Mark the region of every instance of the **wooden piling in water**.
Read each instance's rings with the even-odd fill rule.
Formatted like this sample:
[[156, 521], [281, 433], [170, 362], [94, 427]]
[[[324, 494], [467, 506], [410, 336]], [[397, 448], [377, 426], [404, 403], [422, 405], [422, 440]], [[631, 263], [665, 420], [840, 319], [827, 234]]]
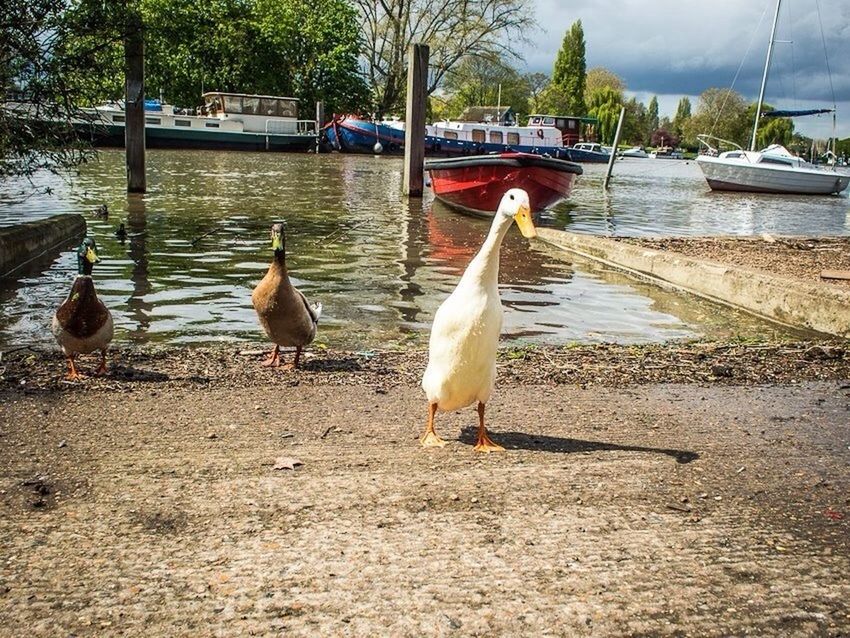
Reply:
[[321, 140], [319, 134], [325, 121], [324, 106], [323, 101], [317, 101], [315, 114], [316, 120], [315, 130], [316, 134], [316, 152], [320, 151]]
[[422, 44], [411, 44], [409, 52], [406, 110], [404, 168], [403, 179], [403, 191], [405, 195], [418, 197], [422, 196], [424, 184], [425, 111], [426, 107], [428, 62], [429, 58], [429, 46]]
[[611, 156], [609, 160], [606, 177], [604, 181], [604, 189], [608, 188], [609, 183], [613, 169], [613, 165], [616, 157], [620, 136], [625, 114], [625, 107], [621, 107], [619, 118], [612, 149]]
[[145, 154], [145, 118], [144, 103], [145, 99], [144, 78], [144, 43], [142, 25], [140, 16], [135, 16], [130, 25], [124, 42], [125, 52], [125, 144], [128, 192], [146, 192]]

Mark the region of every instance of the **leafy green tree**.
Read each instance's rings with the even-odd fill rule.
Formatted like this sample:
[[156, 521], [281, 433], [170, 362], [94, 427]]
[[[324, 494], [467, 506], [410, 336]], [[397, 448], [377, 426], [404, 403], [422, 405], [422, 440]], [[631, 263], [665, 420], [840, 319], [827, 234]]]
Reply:
[[566, 33], [554, 64], [552, 79], [543, 99], [545, 109], [551, 112], [564, 115], [584, 115], [586, 111], [585, 98], [586, 76], [585, 42], [581, 20], [574, 22]]
[[498, 56], [488, 55], [466, 58], [448, 75], [443, 87], [451, 97], [450, 117], [456, 117], [468, 106], [495, 106], [501, 100], [500, 105], [511, 106], [521, 122], [526, 119], [530, 91], [527, 82], [519, 73]]
[[543, 73], [537, 72], [526, 74], [523, 76], [529, 91], [528, 103], [527, 107], [529, 114], [541, 112], [542, 104], [542, 96], [545, 89], [549, 83], [549, 77]]
[[689, 98], [686, 96], [681, 98], [677, 106], [676, 114], [673, 120], [673, 130], [681, 137], [683, 132], [685, 123], [691, 118], [691, 104]]
[[625, 103], [626, 112], [623, 125], [623, 129], [621, 133], [623, 141], [635, 145], [639, 145], [643, 146], [648, 145], [649, 139], [645, 133], [648, 128], [647, 121], [647, 111], [646, 106], [633, 97]]
[[[756, 148], [761, 149], [773, 144], [780, 144], [787, 147], [792, 141], [794, 133], [794, 126], [793, 121], [789, 118], [766, 118], [762, 117], [760, 120], [756, 138]], [[757, 103], [751, 103], [746, 110], [746, 117], [751, 122], [754, 120]], [[762, 113], [775, 110], [775, 108], [767, 104], [762, 104]]]
[[622, 93], [626, 88], [624, 83], [621, 78], [609, 70], [603, 67], [595, 67], [587, 71], [586, 80], [585, 92], [588, 96], [596, 90], [606, 87], [611, 88]]
[[405, 107], [408, 50], [412, 43], [429, 44], [429, 70], [427, 91], [429, 95], [439, 88], [450, 71], [465, 58], [486, 55], [496, 55], [507, 59], [516, 54], [514, 46], [524, 40], [524, 33], [535, 26], [530, 0], [353, 0], [360, 16], [363, 35], [362, 61], [373, 100], [379, 113], [402, 112]]
[[613, 142], [622, 104], [622, 93], [610, 87], [602, 87], [595, 90], [589, 97], [588, 114], [598, 120], [597, 130], [600, 143], [609, 144]]
[[697, 134], [709, 134], [735, 143], [742, 146], [746, 147], [748, 143], [749, 120], [747, 116], [747, 104], [741, 95], [728, 89], [714, 88], [709, 88], [700, 95], [697, 111], [684, 125], [684, 143], [692, 149], [699, 145]]
[[653, 96], [650, 101], [647, 108], [647, 116], [648, 134], [651, 136], [658, 129], [660, 124], [659, 119], [659, 108], [657, 96]]
[[66, 20], [66, 3], [62, 0], [30, 0], [26, 2], [5, 2], [0, 13], [0, 101], [6, 108], [0, 108], [0, 176], [31, 176], [41, 170], [57, 171], [72, 168], [86, 161], [91, 155], [91, 149], [74, 135], [72, 120], [82, 116], [79, 106], [88, 100], [88, 85], [84, 81], [100, 51], [100, 44], [67, 51], [63, 45], [71, 27]]

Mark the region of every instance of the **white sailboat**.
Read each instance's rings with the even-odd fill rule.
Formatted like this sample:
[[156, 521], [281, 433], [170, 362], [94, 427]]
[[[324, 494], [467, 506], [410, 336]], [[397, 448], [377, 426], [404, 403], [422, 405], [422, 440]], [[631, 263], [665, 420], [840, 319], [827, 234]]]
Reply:
[[[756, 112], [750, 147], [747, 151], [736, 144], [710, 135], [699, 135], [699, 139], [708, 149], [708, 153], [699, 155], [696, 160], [712, 190], [775, 193], [828, 195], [841, 193], [850, 183], [850, 174], [839, 172], [834, 167], [825, 168], [814, 165], [794, 155], [781, 145], [774, 144], [760, 151], [755, 150], [758, 128], [771, 59], [781, 1], [777, 0], [776, 7]], [[792, 116], [832, 112], [834, 118], [834, 109], [818, 109], [809, 111], [785, 112], [772, 112], [774, 116], [780, 114]], [[710, 144], [713, 140], [733, 146], [738, 149], [720, 153]]]

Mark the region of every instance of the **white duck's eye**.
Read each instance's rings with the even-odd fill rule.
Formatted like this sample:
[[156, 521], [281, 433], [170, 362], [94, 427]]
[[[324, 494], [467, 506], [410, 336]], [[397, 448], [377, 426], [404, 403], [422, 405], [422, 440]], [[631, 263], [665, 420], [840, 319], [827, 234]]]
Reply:
[[514, 195], [510, 195], [510, 199], [513, 200], [515, 199], [515, 196]]

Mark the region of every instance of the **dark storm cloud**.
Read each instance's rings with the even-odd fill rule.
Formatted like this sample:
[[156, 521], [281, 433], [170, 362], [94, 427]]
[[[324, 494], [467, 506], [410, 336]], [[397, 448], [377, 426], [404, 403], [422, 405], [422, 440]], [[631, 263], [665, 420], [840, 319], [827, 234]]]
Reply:
[[[734, 89], [753, 100], [758, 92], [775, 3], [771, 0], [533, 0], [543, 31], [529, 35], [533, 43], [522, 54], [530, 70], [549, 73], [565, 32], [575, 20], [582, 19], [587, 45], [587, 67], [603, 66], [622, 77], [630, 91], [645, 93], [696, 95], [711, 87], [728, 88], [741, 65]], [[776, 40], [790, 40], [794, 43], [776, 42], [767, 100], [821, 100], [830, 105], [833, 98], [827, 71], [827, 54], [836, 101], [850, 101], [850, 0], [784, 0]], [[821, 35], [821, 22], [826, 43], [826, 55]], [[820, 21], [816, 8], [820, 4]]]

